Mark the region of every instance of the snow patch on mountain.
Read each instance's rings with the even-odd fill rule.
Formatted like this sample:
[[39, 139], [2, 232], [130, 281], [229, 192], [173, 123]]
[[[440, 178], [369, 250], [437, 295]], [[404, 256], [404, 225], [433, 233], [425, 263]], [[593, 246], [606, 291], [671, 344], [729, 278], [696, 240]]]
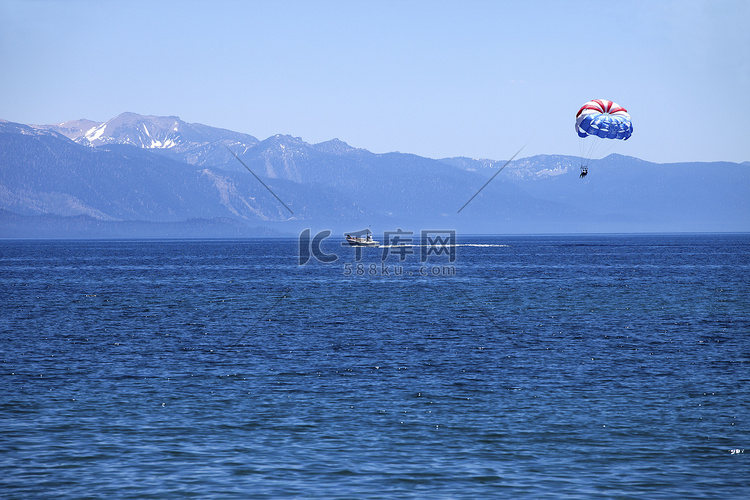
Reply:
[[97, 122], [85, 119], [69, 121], [53, 125], [34, 125], [34, 129], [58, 133], [82, 145], [95, 148], [115, 144], [122, 144], [150, 150], [177, 160], [201, 167], [227, 165], [237, 162], [227, 148], [240, 155], [245, 153], [259, 143], [258, 139], [250, 135], [204, 125], [197, 123], [186, 123], [176, 116], [152, 116], [125, 112], [105, 122]]
[[84, 134], [84, 137], [92, 146], [95, 141], [99, 141], [103, 135], [106, 129], [107, 125], [106, 123], [93, 127]]

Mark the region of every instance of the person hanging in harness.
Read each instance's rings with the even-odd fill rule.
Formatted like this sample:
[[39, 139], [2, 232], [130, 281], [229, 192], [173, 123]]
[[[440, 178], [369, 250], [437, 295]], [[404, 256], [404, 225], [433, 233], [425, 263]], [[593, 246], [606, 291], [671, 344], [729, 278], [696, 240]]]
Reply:
[[613, 145], [620, 141], [626, 141], [632, 136], [633, 128], [631, 118], [626, 109], [611, 101], [604, 99], [595, 99], [587, 102], [579, 109], [575, 117], [575, 129], [578, 136], [581, 149], [581, 167], [580, 178], [584, 179], [588, 173], [587, 163], [594, 160], [594, 151], [604, 152], [601, 149], [608, 149], [605, 144]]

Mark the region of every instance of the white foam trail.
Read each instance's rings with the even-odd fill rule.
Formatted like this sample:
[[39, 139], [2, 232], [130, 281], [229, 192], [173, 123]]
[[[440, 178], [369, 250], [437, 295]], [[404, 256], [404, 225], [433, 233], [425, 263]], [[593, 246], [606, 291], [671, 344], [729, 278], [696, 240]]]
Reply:
[[[474, 247], [491, 248], [495, 248], [510, 247], [510, 245], [500, 244], [454, 244], [456, 245], [423, 245], [428, 247], [436, 246], [445, 247]], [[400, 244], [398, 245], [379, 245], [379, 248], [392, 248], [415, 247], [419, 247], [424, 246], [420, 244]]]

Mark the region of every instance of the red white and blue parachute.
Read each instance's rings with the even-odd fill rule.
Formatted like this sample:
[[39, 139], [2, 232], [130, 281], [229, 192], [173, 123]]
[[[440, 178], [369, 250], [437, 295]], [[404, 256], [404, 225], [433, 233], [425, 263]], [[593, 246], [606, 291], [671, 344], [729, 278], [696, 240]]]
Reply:
[[630, 116], [626, 109], [611, 101], [602, 99], [596, 99], [588, 102], [582, 106], [576, 115], [576, 123], [575, 127], [579, 137], [584, 138], [591, 136], [607, 139], [615, 139], [626, 140], [632, 135], [633, 129]]

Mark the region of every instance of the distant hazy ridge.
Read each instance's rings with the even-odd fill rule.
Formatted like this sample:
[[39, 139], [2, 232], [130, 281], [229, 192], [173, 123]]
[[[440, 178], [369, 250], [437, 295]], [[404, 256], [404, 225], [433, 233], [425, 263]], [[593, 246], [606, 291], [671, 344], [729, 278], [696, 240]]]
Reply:
[[[230, 237], [293, 233], [305, 227], [342, 231], [371, 226], [376, 232], [386, 230], [454, 229], [468, 233], [632, 232], [717, 232], [750, 231], [750, 162], [656, 164], [616, 154], [590, 164], [589, 177], [579, 180], [579, 157], [544, 155], [513, 160], [460, 214], [458, 210], [505, 164], [505, 160], [454, 158], [436, 160], [403, 153], [377, 154], [334, 140], [313, 145], [288, 135], [277, 135], [261, 141], [249, 135], [182, 121], [176, 117], [156, 117], [125, 113], [103, 124], [82, 119], [55, 125], [30, 126], [0, 121], [0, 237]], [[235, 157], [234, 153], [283, 201], [283, 206]], [[518, 145], [508, 144], [509, 157]]]

